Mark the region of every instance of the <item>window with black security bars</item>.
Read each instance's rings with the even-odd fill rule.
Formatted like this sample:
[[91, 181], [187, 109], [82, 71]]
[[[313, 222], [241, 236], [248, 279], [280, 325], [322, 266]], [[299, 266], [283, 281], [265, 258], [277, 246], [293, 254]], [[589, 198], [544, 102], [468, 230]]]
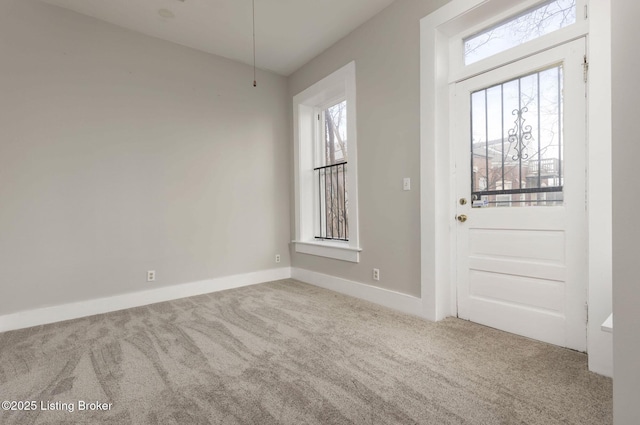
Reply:
[[341, 101], [322, 110], [318, 115], [318, 119], [322, 135], [320, 139], [321, 145], [317, 151], [319, 155], [318, 161], [322, 164], [314, 169], [317, 191], [317, 206], [318, 210], [315, 239], [329, 240], [348, 241], [349, 230], [348, 215], [347, 170], [346, 101]]
[[473, 205], [490, 206], [550, 206], [563, 204], [563, 148], [562, 144], [563, 116], [562, 98], [563, 76], [562, 66], [558, 65], [473, 92], [471, 96], [471, 188], [473, 200], [482, 202]]

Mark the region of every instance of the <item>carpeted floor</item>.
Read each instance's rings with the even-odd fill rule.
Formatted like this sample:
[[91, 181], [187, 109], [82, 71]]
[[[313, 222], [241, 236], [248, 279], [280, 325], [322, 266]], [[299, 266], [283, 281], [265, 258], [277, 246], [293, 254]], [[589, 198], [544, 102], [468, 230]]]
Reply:
[[49, 325], [0, 334], [0, 400], [15, 401], [14, 408], [32, 407], [36, 410], [0, 410], [0, 424], [402, 424], [555, 424], [604, 425], [612, 423], [612, 380], [588, 372], [585, 355], [456, 319], [430, 323], [290, 279]]

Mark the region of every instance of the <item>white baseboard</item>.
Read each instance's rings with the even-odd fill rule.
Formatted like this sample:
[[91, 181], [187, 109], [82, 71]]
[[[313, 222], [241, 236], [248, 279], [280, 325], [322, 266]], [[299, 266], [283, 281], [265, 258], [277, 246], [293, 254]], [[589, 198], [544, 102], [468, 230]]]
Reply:
[[0, 316], [0, 332], [19, 329], [100, 314], [167, 301], [267, 282], [291, 278], [291, 267], [286, 267], [200, 281], [125, 294], [102, 298], [30, 310]]
[[102, 298], [24, 311], [0, 316], [0, 332], [8, 331], [47, 324], [157, 303], [267, 282], [291, 278], [323, 288], [378, 304], [410, 315], [423, 316], [421, 299], [413, 296], [304, 269], [287, 267], [217, 278]]
[[390, 308], [411, 315], [422, 317], [422, 302], [420, 298], [397, 292], [361, 283], [316, 272], [298, 268], [291, 268], [291, 276], [293, 279], [364, 300]]

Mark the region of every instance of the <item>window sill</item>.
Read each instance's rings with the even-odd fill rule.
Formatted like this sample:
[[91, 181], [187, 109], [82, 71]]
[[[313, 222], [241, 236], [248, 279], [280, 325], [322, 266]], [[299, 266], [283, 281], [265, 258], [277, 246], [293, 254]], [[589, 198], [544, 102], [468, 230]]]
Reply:
[[346, 243], [325, 241], [324, 242], [308, 241], [293, 241], [296, 252], [306, 254], [336, 259], [344, 261], [358, 263], [359, 261], [359, 255], [362, 250], [359, 248], [350, 247]]

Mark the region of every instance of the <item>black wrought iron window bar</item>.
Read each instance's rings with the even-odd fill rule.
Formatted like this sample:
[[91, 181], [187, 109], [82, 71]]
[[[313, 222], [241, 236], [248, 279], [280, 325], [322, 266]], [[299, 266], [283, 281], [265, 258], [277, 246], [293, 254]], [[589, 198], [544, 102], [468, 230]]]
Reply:
[[315, 177], [317, 182], [318, 221], [315, 238], [322, 240], [327, 240], [348, 241], [348, 198], [346, 188], [347, 181], [346, 170], [347, 161], [340, 163], [314, 168]]
[[474, 200], [481, 199], [482, 196], [497, 195], [522, 194], [544, 193], [559, 192], [563, 191], [563, 187], [541, 187], [539, 188], [523, 188], [519, 189], [497, 190], [476, 191], [472, 193]]

